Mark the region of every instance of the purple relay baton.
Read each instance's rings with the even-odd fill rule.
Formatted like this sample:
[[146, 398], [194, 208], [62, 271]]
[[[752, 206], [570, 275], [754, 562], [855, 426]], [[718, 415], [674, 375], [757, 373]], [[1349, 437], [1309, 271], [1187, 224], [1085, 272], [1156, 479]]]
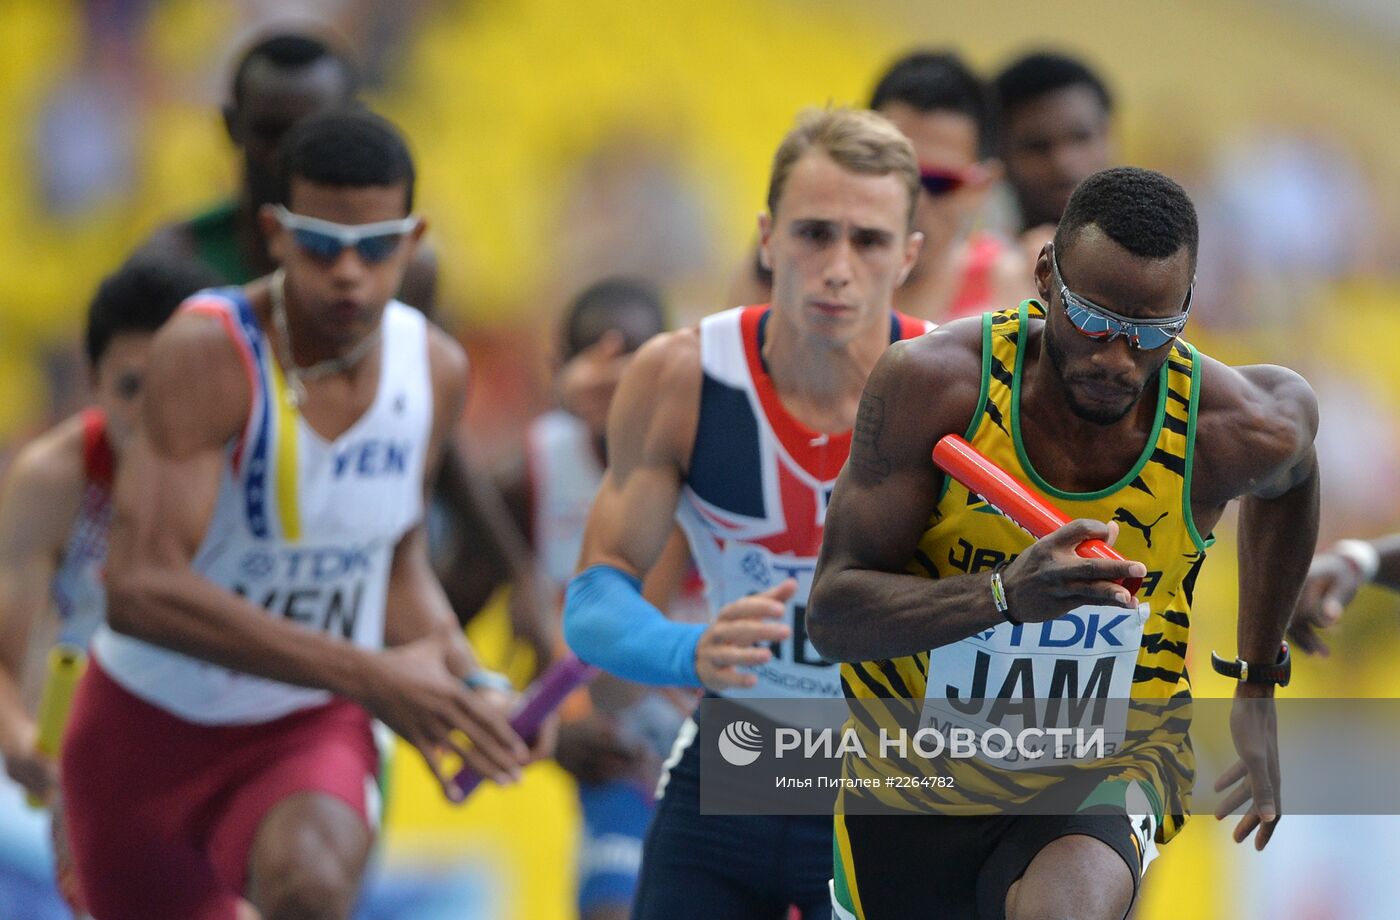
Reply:
[[[520, 700], [516, 711], [510, 720], [510, 725], [527, 744], [533, 744], [544, 721], [572, 691], [592, 679], [599, 669], [589, 666], [571, 653], [552, 665], [526, 689]], [[463, 799], [473, 791], [483, 778], [479, 773], [470, 767], [464, 766], [454, 779]]]

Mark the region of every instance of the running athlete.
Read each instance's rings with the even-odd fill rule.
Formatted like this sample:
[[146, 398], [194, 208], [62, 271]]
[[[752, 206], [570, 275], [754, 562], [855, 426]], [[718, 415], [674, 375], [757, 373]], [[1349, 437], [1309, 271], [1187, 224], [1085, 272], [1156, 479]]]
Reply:
[[531, 755], [503, 718], [505, 700], [472, 688], [482, 676], [429, 567], [421, 515], [426, 488], [465, 398], [465, 362], [459, 346], [393, 297], [423, 224], [412, 212], [414, 166], [398, 130], [365, 111], [311, 115], [289, 133], [283, 154], [284, 208], [269, 207], [259, 215], [281, 269], [266, 280], [196, 296], [158, 336], [152, 348], [142, 420], [116, 485], [108, 574], [108, 620], [93, 640], [94, 657], [76, 698], [60, 771], [69, 831], [85, 898], [96, 917], [229, 918], [243, 895], [264, 918], [348, 916], [372, 841], [376, 760], [369, 716], [380, 718], [419, 750], [451, 798], [459, 797], [443, 753], [451, 751], [490, 778], [510, 782]]
[[1337, 625], [1345, 609], [1363, 585], [1376, 584], [1394, 591], [1400, 591], [1400, 535], [1392, 534], [1373, 540], [1341, 539], [1327, 551], [1318, 553], [1313, 560], [1289, 629], [1289, 636], [1299, 648], [1310, 654], [1326, 654], [1330, 651], [1315, 631]]
[[[560, 598], [575, 571], [588, 515], [604, 473], [606, 414], [626, 363], [640, 346], [666, 328], [661, 296], [649, 285], [628, 279], [605, 279], [577, 295], [564, 318], [560, 377], [565, 406], [537, 417], [526, 430], [526, 467], [519, 479], [503, 486], [503, 493], [526, 514], [525, 525], [543, 567]], [[694, 696], [670, 690], [649, 690], [605, 674], [592, 681], [586, 707], [562, 723], [555, 758], [577, 779], [583, 832], [579, 850], [578, 903], [582, 920], [630, 917], [660, 764], [694, 702]], [[691, 567], [689, 552], [678, 530], [662, 559], [648, 576], [648, 595], [673, 617], [684, 614], [704, 600], [673, 590]]]
[[1033, 264], [1045, 243], [1051, 240], [1073, 190], [1088, 176], [1106, 168], [1113, 162], [1114, 152], [1111, 132], [1112, 98], [1103, 80], [1080, 60], [1057, 52], [1034, 52], [1014, 60], [993, 79], [1000, 108], [1000, 156], [1019, 211], [1021, 244]]
[[[760, 233], [761, 248], [774, 273], [772, 304], [736, 308], [706, 318], [698, 326], [657, 337], [641, 349], [623, 377], [608, 422], [608, 465], [585, 532], [578, 574], [570, 584], [564, 615], [565, 637], [581, 658], [638, 683], [698, 687], [736, 699], [840, 697], [838, 676], [805, 639], [805, 595], [821, 538], [827, 492], [846, 458], [859, 394], [867, 372], [890, 342], [924, 333], [928, 324], [892, 312], [892, 295], [916, 262], [921, 238], [912, 228], [920, 181], [912, 146], [887, 120], [869, 111], [831, 110], [804, 114], [776, 151]], [[662, 781], [662, 799], [647, 839], [634, 916], [641, 918], [780, 918], [794, 904], [808, 918], [826, 915], [831, 845], [830, 821], [809, 817], [701, 815], [696, 725], [685, 724]], [[671, 622], [641, 596], [640, 579], [658, 559], [677, 519], [688, 538], [716, 617], [708, 625]]]
[[[102, 571], [106, 556], [112, 476], [132, 437], [151, 338], [183, 299], [218, 280], [200, 266], [146, 257], [131, 260], [102, 281], [89, 307], [84, 343], [95, 404], [35, 439], [21, 451], [7, 473], [0, 499], [0, 761], [11, 779], [34, 800], [56, 805], [57, 763], [37, 749], [38, 728], [24, 700], [26, 655], [34, 637], [84, 648], [105, 613]], [[71, 904], [76, 893], [61, 860], [59, 882]], [[0, 809], [0, 827], [20, 827], [7, 806]], [[18, 795], [3, 800], [21, 808]]]
[[[975, 227], [981, 210], [1003, 173], [996, 156], [996, 115], [988, 86], [954, 53], [918, 51], [899, 58], [879, 80], [869, 106], [893, 122], [913, 144], [920, 169], [922, 191], [916, 211], [915, 227], [925, 239], [908, 281], [895, 292], [895, 307], [909, 314], [939, 321], [972, 314], [1030, 295], [1028, 264], [1019, 251], [997, 235]], [[771, 294], [771, 271], [758, 250], [730, 299], [744, 304], [766, 300]]]
[[[268, 245], [267, 231], [257, 215], [267, 206], [282, 203], [277, 154], [282, 139], [295, 123], [308, 115], [353, 103], [358, 83], [356, 67], [346, 54], [314, 36], [293, 32], [275, 33], [251, 46], [239, 59], [222, 113], [228, 136], [243, 160], [239, 195], [191, 218], [162, 227], [141, 249], [198, 259], [220, 273], [226, 283], [242, 285], [270, 273], [275, 267]], [[440, 537], [435, 529], [434, 550], [444, 558], [439, 570], [455, 609], [464, 624], [482, 608], [496, 582], [462, 577], [478, 556], [488, 568], [508, 572], [513, 587], [511, 613], [516, 632], [533, 645], [541, 662], [546, 660], [553, 631], [546, 626], [548, 600], [537, 595], [535, 574], [524, 539], [512, 529], [499, 495], [468, 464], [461, 450], [450, 444], [434, 492], [434, 509], [443, 512], [437, 519], [447, 525]], [[435, 319], [437, 267], [430, 241], [423, 238], [413, 250], [397, 297]]]
[[[1095, 682], [1113, 699], [1189, 700], [1185, 659], [1192, 589], [1213, 529], [1230, 500], [1241, 498], [1238, 654], [1261, 681], [1280, 660], [1285, 626], [1304, 576], [1317, 530], [1316, 401], [1305, 380], [1274, 366], [1227, 367], [1178, 339], [1189, 313], [1197, 248], [1196, 212], [1185, 192], [1165, 176], [1139, 169], [1112, 169], [1088, 178], [1075, 193], [1034, 274], [1041, 298], [891, 349], [873, 372], [863, 398], [850, 461], [836, 487], [808, 618], [815, 646], [839, 662], [852, 698], [913, 698], [941, 711], [966, 698], [1040, 699]], [[1183, 734], [1162, 745], [1156, 733], [1132, 751], [1132, 770], [1087, 793], [1077, 815], [1015, 815], [1015, 807], [1054, 785], [1062, 774], [961, 759], [948, 769], [954, 786], [899, 789], [880, 800], [919, 816], [838, 814], [834, 900], [838, 917], [1123, 918], [1157, 842], [1167, 842], [1184, 822], [1193, 762]], [[935, 441], [952, 432], [963, 436], [1076, 520], [1036, 542], [958, 483], [946, 481], [929, 460]], [[1229, 798], [1251, 804], [1234, 835], [1266, 845], [1280, 815], [1270, 682], [1239, 682], [1236, 693], [1234, 736], [1243, 763], [1226, 774], [1242, 781]], [[1073, 550], [1087, 538], [1112, 539], [1128, 561], [1083, 560]], [[865, 776], [870, 765], [847, 756], [846, 775]], [[1138, 603], [1117, 580], [1143, 578]]]

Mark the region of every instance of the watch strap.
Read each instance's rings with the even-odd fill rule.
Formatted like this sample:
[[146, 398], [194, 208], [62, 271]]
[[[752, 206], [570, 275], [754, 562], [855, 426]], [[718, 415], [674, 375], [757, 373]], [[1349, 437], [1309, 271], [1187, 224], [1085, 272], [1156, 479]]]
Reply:
[[1291, 677], [1291, 655], [1288, 644], [1284, 642], [1281, 646], [1279, 655], [1275, 662], [1265, 664], [1248, 662], [1241, 658], [1226, 659], [1213, 651], [1211, 657], [1213, 669], [1218, 673], [1242, 683], [1263, 684], [1273, 684], [1279, 686], [1287, 686]]

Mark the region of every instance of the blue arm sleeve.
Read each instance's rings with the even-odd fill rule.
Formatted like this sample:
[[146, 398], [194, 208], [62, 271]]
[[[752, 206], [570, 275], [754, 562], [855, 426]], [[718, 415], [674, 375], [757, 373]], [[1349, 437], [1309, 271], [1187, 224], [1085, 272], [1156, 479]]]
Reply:
[[611, 566], [599, 563], [574, 576], [567, 587], [562, 628], [567, 644], [582, 660], [625, 679], [648, 685], [701, 687], [694, 665], [696, 647], [706, 625], [674, 622], [641, 596], [641, 581]]

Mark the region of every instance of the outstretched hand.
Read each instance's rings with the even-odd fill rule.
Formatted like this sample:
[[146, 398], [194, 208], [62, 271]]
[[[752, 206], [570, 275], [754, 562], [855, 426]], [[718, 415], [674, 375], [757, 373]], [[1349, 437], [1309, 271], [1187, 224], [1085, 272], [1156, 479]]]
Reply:
[[462, 796], [455, 783], [455, 773], [447, 768], [444, 755], [456, 754], [465, 765], [503, 785], [520, 779], [522, 768], [536, 756], [508, 723], [510, 696], [493, 691], [468, 689], [449, 665], [448, 647], [435, 637], [429, 637], [384, 651], [373, 657], [376, 666], [362, 702], [368, 710], [418, 750], [440, 783], [446, 796], [455, 801]]
[[762, 665], [772, 659], [772, 653], [765, 643], [781, 642], [790, 636], [792, 629], [783, 621], [786, 605], [797, 590], [796, 580], [789, 579], [764, 592], [747, 596], [724, 606], [697, 643], [695, 656], [696, 672], [704, 686], [716, 691], [731, 688], [748, 688], [757, 684], [756, 676], [741, 669]]
[[1305, 653], [1326, 656], [1331, 651], [1316, 632], [1321, 629], [1331, 628], [1339, 623], [1345, 608], [1355, 596], [1362, 584], [1360, 574], [1354, 566], [1338, 554], [1329, 552], [1316, 555], [1311, 564], [1288, 630], [1288, 638]]
[[625, 337], [618, 330], [608, 330], [600, 339], [571, 358], [560, 370], [557, 376], [557, 388], [560, 405], [567, 411], [584, 421], [593, 432], [604, 431], [611, 401], [631, 356], [628, 351]]
[[1214, 787], [1216, 792], [1230, 790], [1215, 809], [1216, 820], [1222, 820], [1248, 802], [1249, 807], [1234, 829], [1233, 839], [1240, 844], [1254, 832], [1256, 850], [1263, 850], [1273, 835], [1282, 812], [1280, 805], [1280, 772], [1277, 735], [1277, 715], [1271, 690], [1263, 695], [1253, 693], [1237, 695], [1231, 715], [1231, 731], [1239, 760], [1217, 780]]

